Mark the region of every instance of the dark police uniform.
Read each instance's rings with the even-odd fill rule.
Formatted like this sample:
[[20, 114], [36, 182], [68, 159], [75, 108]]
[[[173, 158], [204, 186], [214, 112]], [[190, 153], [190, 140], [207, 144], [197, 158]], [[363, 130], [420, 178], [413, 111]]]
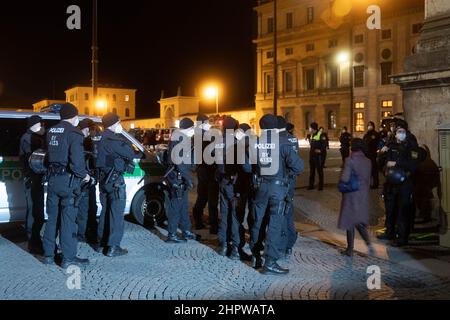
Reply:
[[[228, 248], [228, 236], [230, 236], [232, 250], [230, 254], [231, 259], [236, 260], [240, 260], [239, 247], [241, 243], [239, 228], [240, 224], [237, 215], [237, 210], [238, 200], [240, 196], [237, 190], [237, 183], [239, 168], [237, 161], [237, 142], [233, 134], [225, 132], [223, 138], [222, 142], [215, 145], [216, 156], [221, 158], [221, 162], [217, 165], [218, 169], [218, 174], [220, 197], [220, 208], [221, 218], [219, 228], [218, 236], [220, 247], [220, 254], [226, 257]], [[224, 120], [224, 130], [233, 129], [237, 126], [237, 121], [229, 117]]]
[[[81, 241], [87, 241], [97, 242], [97, 231], [98, 227], [97, 218], [97, 212], [98, 208], [97, 205], [96, 184], [90, 183], [82, 185], [81, 192], [79, 200], [77, 221], [78, 227], [78, 239]], [[97, 176], [96, 171], [96, 160], [98, 153], [98, 143], [101, 139], [101, 136], [92, 137], [90, 136], [84, 139], [84, 149], [86, 153], [85, 158], [88, 172], [91, 177]]]
[[315, 181], [315, 174], [317, 170], [319, 177], [319, 190], [322, 190], [324, 186], [323, 158], [323, 155], [326, 149], [326, 143], [327, 145], [326, 138], [319, 131], [315, 134], [311, 134], [310, 139], [310, 143], [311, 147], [310, 152], [310, 170], [309, 189], [313, 189]]
[[42, 253], [42, 242], [40, 233], [45, 221], [44, 212], [44, 190], [43, 181], [44, 175], [34, 173], [29, 166], [28, 160], [33, 152], [39, 149], [45, 149], [44, 137], [29, 130], [21, 137], [20, 144], [20, 158], [23, 164], [25, 189], [25, 196], [27, 205], [26, 218], [26, 229], [30, 252]]
[[96, 162], [96, 166], [99, 171], [100, 199], [102, 207], [98, 228], [98, 239], [100, 242], [100, 247], [108, 247], [107, 256], [114, 256], [116, 252], [122, 254], [127, 252], [120, 247], [124, 232], [124, 213], [126, 202], [126, 187], [123, 175], [129, 170], [128, 168], [134, 169], [133, 165], [133, 161], [136, 156], [135, 152], [131, 144], [120, 136], [108, 129], [104, 131], [98, 144], [98, 153]]
[[[196, 227], [196, 229], [204, 229], [202, 218], [203, 218], [203, 211], [207, 203], [208, 205], [208, 209], [210, 229], [212, 234], [216, 234], [218, 229], [218, 212], [219, 186], [217, 181], [214, 178], [217, 168], [216, 164], [207, 164], [203, 162], [197, 167], [197, 175], [198, 179], [197, 190], [197, 199], [193, 209], [193, 215]], [[202, 153], [209, 144], [208, 140], [202, 143]], [[206, 131], [202, 130], [202, 137], [208, 134]]]
[[384, 238], [391, 240], [397, 239], [399, 245], [407, 245], [412, 225], [411, 217], [412, 217], [411, 211], [413, 208], [412, 196], [414, 183], [414, 178], [419, 162], [419, 151], [415, 142], [408, 140], [400, 143], [394, 141], [388, 145], [389, 150], [380, 156], [380, 165], [384, 167], [388, 161], [392, 161], [396, 162], [395, 169], [400, 169], [405, 173], [404, 182], [391, 182], [388, 176], [384, 188], [384, 195], [386, 214], [386, 231]]
[[374, 130], [370, 130], [364, 135], [363, 139], [367, 147], [367, 157], [371, 160], [372, 164], [372, 188], [376, 189], [379, 185], [379, 172], [377, 160], [377, 153], [380, 146], [381, 138], [378, 132]]
[[[189, 216], [188, 207], [188, 191], [193, 187], [192, 178], [192, 172], [195, 168], [191, 142], [190, 138], [183, 134], [178, 141], [171, 140], [168, 149], [170, 167], [166, 175], [166, 181], [165, 183], [167, 187], [164, 192], [165, 194], [165, 207], [168, 220], [168, 237], [167, 242], [172, 243], [178, 243], [196, 239], [196, 236], [191, 232], [192, 226]], [[180, 148], [178, 156], [184, 160], [179, 164], [173, 164], [174, 148]], [[184, 118], [180, 123], [180, 127], [186, 129], [194, 125], [192, 121], [188, 121]], [[179, 226], [183, 234], [182, 239], [176, 235]], [[181, 150], [182, 145], [185, 150], [190, 150], [183, 154]], [[184, 128], [184, 123], [188, 123], [186, 128]]]
[[[286, 245], [283, 249], [287, 254], [291, 253], [292, 249], [296, 242], [298, 237], [297, 232], [295, 225], [294, 218], [294, 209], [293, 202], [298, 174], [294, 174], [289, 176], [288, 198], [291, 202], [286, 213], [285, 225], [286, 241]], [[298, 139], [294, 136], [286, 132], [280, 132], [280, 141], [282, 144], [286, 144], [290, 145], [296, 154], [299, 155], [299, 148]], [[304, 165], [303, 160], [300, 159], [301, 167], [301, 172], [305, 171], [304, 170]]]
[[345, 132], [341, 134], [339, 139], [340, 141], [340, 151], [342, 159], [343, 164], [345, 163], [345, 159], [349, 157], [350, 153], [350, 146], [352, 138], [351, 134], [347, 132]]
[[[265, 263], [264, 267], [266, 272], [285, 273], [289, 271], [281, 268], [276, 262], [286, 253], [282, 250], [285, 249], [286, 241], [283, 231], [285, 223], [285, 208], [287, 204], [289, 176], [301, 174], [302, 165], [299, 156], [295, 152], [290, 144], [280, 141], [277, 143], [273, 136], [276, 132], [272, 131], [268, 134], [267, 139], [263, 138], [259, 138], [253, 150], [257, 155], [257, 164], [254, 168], [256, 174], [259, 178], [258, 186], [255, 186], [256, 192], [252, 211], [254, 223], [251, 233], [250, 247], [255, 258], [255, 266], [259, 266], [258, 259], [259, 261], [262, 239], [260, 239], [261, 229], [267, 209], [269, 216], [269, 222], [266, 234], [265, 245]], [[275, 128], [277, 124], [277, 120], [274, 116], [266, 115], [261, 120], [261, 124], [267, 124], [260, 127], [271, 129]], [[279, 166], [277, 171], [272, 173], [262, 171], [269, 168], [276, 168], [272, 165], [278, 161]]]
[[47, 134], [47, 138], [49, 171], [47, 199], [47, 206], [46, 206], [48, 218], [43, 239], [45, 257], [50, 259], [54, 257], [58, 222], [60, 218], [60, 244], [63, 256], [63, 261], [72, 261], [76, 260], [77, 248], [77, 227], [76, 223], [77, 211], [75, 207], [75, 195], [80, 186], [82, 180], [86, 177], [87, 173], [83, 150], [83, 135], [80, 130], [69, 123], [63, 120], [59, 124], [51, 128]]

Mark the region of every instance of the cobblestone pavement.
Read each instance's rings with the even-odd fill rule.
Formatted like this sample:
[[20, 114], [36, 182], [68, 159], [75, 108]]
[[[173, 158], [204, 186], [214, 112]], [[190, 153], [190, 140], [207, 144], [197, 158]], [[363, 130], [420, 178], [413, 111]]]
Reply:
[[[23, 249], [24, 245], [18, 234], [23, 232], [19, 226], [0, 226], [0, 233], [10, 240], [0, 237], [0, 299], [54, 299], [173, 300], [185, 299], [189, 300], [246, 299], [254, 300], [277, 299], [291, 300], [300, 299], [450, 299], [450, 277], [435, 274], [404, 265], [395, 259], [374, 257], [359, 253], [352, 259], [339, 255], [338, 246], [312, 238], [311, 233], [305, 232], [312, 220], [318, 229], [326, 229], [331, 235], [342, 234], [336, 227], [336, 212], [340, 199], [337, 195], [331, 192], [324, 202], [323, 210], [318, 210], [317, 202], [320, 196], [317, 191], [307, 192], [300, 188], [296, 201], [297, 225], [301, 234], [295, 246], [293, 255], [290, 260], [281, 261], [282, 265], [290, 267], [291, 272], [286, 276], [266, 276], [255, 270], [247, 263], [233, 261], [215, 254], [216, 238], [208, 235], [206, 230], [202, 232], [203, 242], [192, 241], [186, 244], [175, 245], [163, 243], [165, 231], [161, 229], [152, 232], [140, 226], [127, 222], [123, 246], [131, 250], [128, 256], [111, 259], [97, 253], [86, 244], [79, 244], [80, 256], [87, 256], [92, 263], [81, 271], [81, 290], [69, 290], [66, 283], [70, 276], [60, 267], [47, 267]], [[367, 290], [367, 267], [377, 265], [381, 272], [381, 290]], [[338, 176], [336, 168], [332, 166], [327, 171], [327, 177], [330, 181]], [[299, 185], [305, 184], [305, 173], [300, 179]], [[192, 193], [191, 202], [196, 197]]]
[[[0, 239], [0, 299], [61, 299], [166, 300], [191, 299], [195, 300], [236, 299], [386, 299], [439, 299], [450, 298], [450, 279], [436, 276], [409, 268], [377, 258], [358, 255], [351, 259], [341, 256], [335, 248], [319, 241], [301, 237], [296, 244], [291, 260], [283, 262], [292, 270], [288, 276], [269, 276], [261, 274], [242, 262], [237, 262], [218, 256], [210, 246], [194, 241], [181, 245], [170, 245], [162, 242], [160, 232], [154, 233], [136, 225], [127, 222], [124, 244], [131, 252], [128, 256], [111, 259], [97, 253], [85, 244], [80, 244], [80, 255], [91, 258], [91, 265], [82, 269], [81, 290], [69, 290], [66, 285], [69, 276], [59, 267], [47, 267], [17, 246], [4, 239]], [[369, 291], [366, 284], [367, 278], [367, 266], [376, 265], [381, 268], [382, 290]]]

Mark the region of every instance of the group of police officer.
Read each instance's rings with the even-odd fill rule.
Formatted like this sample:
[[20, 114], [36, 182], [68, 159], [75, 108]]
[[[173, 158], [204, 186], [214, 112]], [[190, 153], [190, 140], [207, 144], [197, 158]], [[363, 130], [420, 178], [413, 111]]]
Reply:
[[[61, 265], [64, 269], [71, 265], [86, 265], [90, 261], [77, 256], [78, 241], [89, 241], [95, 245], [97, 251], [111, 257], [124, 255], [128, 252], [120, 246], [124, 231], [124, 214], [126, 195], [123, 174], [132, 166], [134, 158], [143, 157], [131, 144], [120, 136], [123, 130], [118, 116], [112, 113], [106, 114], [102, 120], [104, 129], [102, 133], [93, 121], [86, 119], [79, 121], [77, 108], [69, 103], [63, 105], [60, 111], [61, 122], [48, 129], [45, 140], [45, 129], [39, 116], [33, 116], [28, 119], [28, 129], [21, 139], [20, 153], [25, 169], [25, 185], [27, 204], [27, 218], [26, 226], [30, 252], [44, 255], [44, 264], [55, 265], [55, 258], [62, 257]], [[34, 152], [46, 152], [46, 172], [34, 172], [31, 165]], [[44, 223], [44, 182], [48, 182], [46, 212], [48, 217], [42, 239], [41, 234]], [[97, 225], [96, 186], [98, 182], [100, 187], [100, 201], [102, 208], [99, 222]], [[59, 246], [56, 244], [59, 237]]]
[[[294, 224], [292, 200], [297, 177], [304, 169], [303, 161], [299, 157], [297, 139], [286, 130], [293, 131], [293, 125], [287, 124], [284, 118], [266, 114], [260, 119], [261, 136], [257, 137], [247, 124], [240, 124], [233, 117], [227, 117], [222, 124], [223, 133], [218, 137], [208, 136], [211, 128], [207, 116], [199, 115], [196, 126], [190, 118], [180, 120], [180, 135], [171, 139], [169, 146], [169, 156], [170, 168], [165, 176], [166, 194], [165, 208], [168, 220], [168, 243], [182, 243], [199, 237], [192, 232], [188, 206], [188, 191], [193, 188], [192, 173], [197, 168], [198, 180], [198, 198], [193, 211], [196, 230], [204, 227], [202, 219], [203, 209], [209, 203], [211, 234], [218, 233], [219, 248], [218, 253], [234, 260], [243, 260], [252, 259], [254, 268], [263, 268], [264, 273], [285, 274], [290, 271], [277, 264], [279, 259], [291, 254], [297, 235]], [[244, 224], [247, 207], [249, 211], [247, 222], [250, 230], [250, 246], [252, 257], [248, 256], [243, 250], [245, 243], [245, 233]], [[215, 160], [211, 162], [206, 161], [204, 151], [213, 145], [211, 152]], [[192, 140], [197, 131], [202, 140], [201, 148], [190, 147], [197, 145]], [[221, 217], [220, 222], [217, 216], [217, 205], [219, 203]], [[175, 156], [184, 161], [174, 161]], [[181, 237], [177, 233], [178, 227], [181, 231]]]

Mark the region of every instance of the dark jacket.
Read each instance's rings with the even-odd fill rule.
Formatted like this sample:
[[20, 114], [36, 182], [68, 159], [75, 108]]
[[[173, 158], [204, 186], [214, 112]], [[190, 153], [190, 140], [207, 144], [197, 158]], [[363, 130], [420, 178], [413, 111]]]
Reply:
[[48, 158], [49, 164], [67, 168], [72, 174], [81, 179], [85, 178], [87, 174], [83, 143], [84, 137], [81, 131], [66, 121], [62, 121], [58, 124], [50, 129], [47, 134]]
[[28, 163], [30, 157], [33, 152], [39, 149], [45, 149], [45, 144], [44, 137], [32, 132], [32, 131], [28, 130], [21, 138], [20, 143], [20, 147], [19, 156], [24, 168], [24, 176], [28, 177], [33, 174], [33, 173], [29, 166], [29, 161]]
[[368, 154], [368, 157], [372, 158], [376, 158], [378, 149], [379, 149], [380, 144], [381, 140], [380, 135], [377, 131], [373, 130], [370, 131], [369, 131], [364, 135], [363, 139], [367, 147]]
[[365, 156], [363, 152], [352, 152], [351, 156], [345, 160], [344, 168], [340, 178], [341, 181], [348, 182], [350, 179], [352, 168], [357, 174], [359, 182], [359, 191], [343, 194], [342, 198], [340, 214], [338, 222], [338, 226], [340, 229], [347, 230], [352, 228], [359, 224], [368, 225], [369, 219], [369, 197], [371, 174], [371, 161]]
[[340, 146], [341, 150], [349, 150], [350, 148], [352, 137], [350, 133], [346, 132], [341, 134], [339, 139], [341, 144]]
[[[168, 154], [169, 172], [174, 166], [176, 172], [179, 172], [186, 185], [191, 186], [193, 185], [192, 180], [192, 173], [196, 168], [193, 149], [192, 147], [191, 140], [186, 136], [182, 135], [178, 141], [170, 141], [168, 148]], [[173, 163], [173, 157], [177, 156], [180, 160], [182, 159], [181, 163]], [[181, 148], [181, 144], [185, 144], [184, 148]], [[178, 155], [175, 154], [177, 150], [179, 151]], [[189, 151], [182, 152], [187, 149]], [[180, 148], [175, 148], [178, 146]]]
[[122, 173], [126, 172], [127, 164], [131, 162], [136, 158], [140, 158], [140, 156], [136, 154], [131, 144], [119, 135], [115, 134], [109, 130], [105, 130], [102, 134], [97, 146], [98, 152], [96, 162], [96, 167], [102, 171], [107, 172], [111, 171], [114, 168], [116, 172]]

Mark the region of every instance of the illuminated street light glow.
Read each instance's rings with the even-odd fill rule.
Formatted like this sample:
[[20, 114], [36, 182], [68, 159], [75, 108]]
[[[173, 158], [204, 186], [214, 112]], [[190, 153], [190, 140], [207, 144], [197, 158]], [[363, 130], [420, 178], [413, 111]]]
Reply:
[[342, 63], [349, 62], [350, 60], [350, 56], [349, 52], [343, 51], [345, 52], [341, 52], [337, 55], [337, 59], [336, 57], [338, 63]]
[[98, 109], [102, 109], [102, 110], [107, 108], [107, 102], [104, 100], [97, 100], [96, 103], [96, 108]]
[[219, 86], [217, 85], [210, 85], [206, 87], [204, 91], [204, 95], [206, 99], [211, 100], [215, 99], [216, 103], [216, 113], [219, 114]]

